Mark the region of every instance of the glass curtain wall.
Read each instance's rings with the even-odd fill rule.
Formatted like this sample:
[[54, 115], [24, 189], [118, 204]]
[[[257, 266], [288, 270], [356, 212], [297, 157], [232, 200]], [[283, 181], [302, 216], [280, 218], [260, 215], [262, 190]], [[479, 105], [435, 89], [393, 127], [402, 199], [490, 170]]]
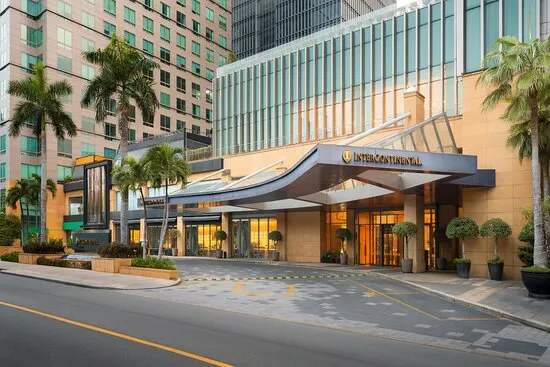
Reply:
[[191, 256], [201, 256], [216, 257], [216, 240], [213, 238], [214, 232], [221, 229], [221, 225], [218, 223], [195, 223], [193, 224], [187, 224], [185, 232], [186, 236], [185, 241], [186, 251], [186, 255]]
[[245, 218], [243, 219], [235, 219], [232, 221], [233, 229], [232, 233], [233, 253], [233, 257], [242, 258], [267, 259], [271, 257], [274, 250], [274, 245], [273, 241], [268, 240], [268, 233], [277, 229], [277, 218]]

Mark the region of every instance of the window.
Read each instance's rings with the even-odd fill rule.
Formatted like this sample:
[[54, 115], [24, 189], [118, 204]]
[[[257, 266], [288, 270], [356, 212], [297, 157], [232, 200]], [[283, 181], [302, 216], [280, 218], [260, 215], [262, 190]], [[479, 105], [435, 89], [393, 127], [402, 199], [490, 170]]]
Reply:
[[178, 113], [182, 113], [185, 112], [186, 108], [186, 101], [182, 99], [178, 98], [177, 99], [177, 103], [176, 108]]
[[72, 48], [72, 32], [69, 31], [59, 27], [57, 27], [57, 45], [62, 48], [69, 50], [73, 49]]
[[[27, 25], [21, 24], [21, 39], [22, 43], [27, 45], [31, 47], [40, 47], [43, 42], [43, 34], [42, 27], [38, 29], [35, 29]], [[1, 63], [4, 64], [8, 61]], [[7, 38], [7, 36], [4, 37]]]
[[5, 154], [7, 149], [6, 136], [7, 135], [3, 135], [1, 136], [0, 137], [0, 154]]
[[222, 8], [227, 9], [227, 0], [219, 0], [219, 4]]
[[182, 13], [178, 11], [176, 13], [176, 22], [178, 26], [183, 27], [185, 26], [186, 22], [186, 18], [185, 14]]
[[94, 119], [86, 117], [82, 117], [82, 130], [88, 132], [94, 133], [95, 131], [95, 126], [96, 124]]
[[58, 182], [61, 181], [63, 182], [64, 181], [72, 176], [72, 167], [68, 166], [57, 165], [57, 178]]
[[42, 60], [42, 55], [36, 56], [27, 54], [23, 52], [21, 54], [21, 64], [23, 67], [22, 71], [28, 72], [32, 72], [33, 67], [40, 61]]
[[24, 179], [29, 179], [31, 178], [33, 174], [39, 175], [40, 177], [41, 173], [41, 167], [40, 165], [22, 164], [21, 165], [21, 178]]
[[191, 69], [194, 74], [200, 75], [200, 64], [198, 64], [194, 62], [192, 62], [192, 69]]
[[170, 87], [170, 73], [166, 71], [162, 70], [160, 72], [160, 83], [161, 85], [166, 87]]
[[160, 120], [161, 130], [166, 131], [170, 131], [170, 116], [160, 115]]
[[149, 33], [153, 34], [154, 32], [154, 24], [153, 20], [145, 16], [143, 16], [143, 30], [144, 30]]
[[136, 107], [132, 105], [130, 105], [130, 109], [128, 118], [130, 122], [135, 122], [136, 118]]
[[72, 140], [68, 139], [58, 139], [57, 151], [57, 155], [63, 157], [72, 158]]
[[116, 115], [116, 100], [114, 99], [110, 99], [109, 102], [108, 107], [107, 105], [106, 111], [107, 115], [114, 116]]
[[114, 0], [105, 0], [103, 1], [104, 5], [104, 11], [108, 13], [116, 16], [116, 1]]
[[60, 15], [65, 17], [70, 18], [72, 17], [72, 6], [64, 1], [58, 0], [57, 7], [57, 11]]
[[195, 104], [192, 104], [192, 113], [194, 117], [200, 117], [200, 106]]
[[200, 85], [195, 83], [192, 83], [192, 97], [200, 100]]
[[227, 60], [225, 56], [219, 55], [219, 65], [220, 67], [225, 65], [227, 64]]
[[113, 138], [116, 138], [116, 125], [108, 123], [105, 123], [104, 127], [104, 131], [105, 139], [108, 140], [113, 140]]
[[95, 49], [95, 42], [91, 40], [87, 39], [83, 37], [81, 40], [81, 47], [82, 51], [90, 51]]
[[206, 98], [206, 102], [211, 103], [212, 103], [212, 91], [210, 89], [206, 89], [205, 94]]
[[186, 38], [184, 35], [177, 33], [176, 38], [176, 42], [178, 47], [184, 49], [185, 51], [186, 47]]
[[200, 135], [200, 126], [194, 125], [192, 125], [192, 133], [195, 134]]
[[205, 75], [208, 80], [213, 80], [214, 78], [214, 71], [210, 69], [207, 68], [206, 71]]
[[103, 156], [107, 158], [114, 159], [115, 159], [116, 155], [116, 150], [114, 149], [109, 148], [105, 147], [104, 150]]
[[177, 76], [177, 89], [180, 93], [181, 92], [185, 93], [186, 89], [186, 81], [184, 78]]
[[170, 42], [170, 30], [169, 28], [162, 25], [160, 25], [160, 35], [161, 39], [166, 40], [164, 41]]
[[178, 120], [177, 119], [177, 124], [176, 128], [177, 130], [181, 130], [185, 129], [186, 124], [185, 123], [184, 121]]
[[200, 15], [200, 2], [197, 0], [192, 0], [192, 12], [196, 14]]
[[72, 59], [64, 56], [58, 55], [57, 56], [57, 68], [62, 71], [69, 73], [72, 73]]
[[82, 10], [81, 21], [83, 25], [93, 29], [95, 26], [95, 20], [94, 15], [88, 13]]
[[23, 136], [21, 136], [21, 154], [23, 155], [34, 156], [40, 156], [40, 144], [39, 140], [35, 137]]
[[143, 124], [143, 125], [151, 127], [154, 127], [154, 123], [153, 119], [152, 119], [148, 121], [144, 119]]
[[180, 5], [185, 7], [186, 5], [186, 0], [177, 0], [177, 3]]
[[149, 70], [145, 70], [145, 71], [144, 75], [149, 78], [152, 79], [154, 78], [154, 69], [152, 66], [147, 69]]
[[200, 49], [200, 44], [194, 41], [192, 41], [192, 53], [200, 57], [201, 50]]
[[219, 35], [219, 42], [220, 46], [225, 47], [223, 48], [227, 48], [227, 38], [221, 35]]
[[128, 138], [130, 142], [134, 142], [136, 139], [136, 131], [133, 129], [129, 129], [129, 138]]
[[161, 60], [166, 62], [169, 63], [170, 63], [170, 51], [161, 47], [160, 50], [160, 56]]
[[205, 9], [205, 15], [206, 19], [212, 22], [214, 21], [214, 11], [211, 9], [207, 7]]
[[211, 109], [206, 109], [206, 120], [208, 121], [212, 121], [213, 117], [213, 114]]
[[200, 34], [200, 23], [194, 20], [193, 20], [192, 24], [192, 28], [193, 32]]
[[6, 181], [6, 163], [1, 163], [0, 166], [0, 182], [2, 182]]
[[186, 66], [186, 61], [185, 57], [181, 56], [182, 55], [177, 55], [176, 62], [176, 66], [180, 68], [185, 68]]
[[143, 2], [145, 7], [150, 9], [147, 10], [151, 10], [154, 6], [154, 1], [152, 0], [144, 0]]
[[82, 77], [85, 79], [90, 80], [94, 78], [95, 74], [95, 68], [89, 65], [83, 64], [81, 65], [82, 71]]
[[125, 6], [124, 9], [124, 21], [130, 24], [135, 25], [136, 18], [135, 11]]
[[170, 16], [170, 6], [162, 2], [160, 4], [160, 11], [163, 16], [167, 18], [171, 17]]
[[154, 48], [153, 43], [145, 39], [143, 39], [143, 51], [147, 53], [152, 54], [154, 53]]
[[228, 29], [227, 28], [227, 19], [223, 16], [219, 15], [218, 20], [219, 18], [219, 27], [224, 30]]
[[206, 60], [210, 62], [214, 62], [215, 55], [213, 50], [206, 48]]
[[160, 92], [160, 106], [168, 109], [170, 108], [170, 95], [163, 92]]
[[208, 137], [211, 137], [212, 135], [212, 129], [206, 129], [205, 135]]
[[95, 145], [93, 144], [86, 143], [82, 143], [82, 147], [81, 156], [85, 157], [83, 156], [95, 155]]
[[154, 134], [144, 132], [143, 135], [143, 139], [147, 139], [151, 137], [154, 137]]
[[82, 208], [83, 198], [81, 197], [70, 197], [69, 200], [69, 210], [68, 214], [71, 215], [80, 215], [82, 214], [83, 206]]
[[104, 21], [104, 34], [109, 36], [116, 33], [116, 26], [108, 22]]
[[211, 41], [214, 41], [214, 31], [211, 29], [210, 28], [206, 28], [206, 38]]
[[124, 39], [129, 45], [134, 46], [136, 45], [136, 39], [135, 34], [134, 34], [130, 32], [125, 30], [124, 33]]

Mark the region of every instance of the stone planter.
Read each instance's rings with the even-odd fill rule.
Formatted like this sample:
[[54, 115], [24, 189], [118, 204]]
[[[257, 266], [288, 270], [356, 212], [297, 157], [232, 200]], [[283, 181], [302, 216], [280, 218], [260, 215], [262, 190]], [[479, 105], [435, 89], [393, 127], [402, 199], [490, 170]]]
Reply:
[[24, 253], [20, 253], [19, 256], [19, 263], [26, 264], [36, 265], [37, 263], [37, 259], [41, 257], [44, 257], [50, 259], [57, 259], [61, 258], [64, 254], [44, 254]]
[[340, 264], [343, 265], [347, 265], [348, 260], [348, 256], [346, 252], [346, 254], [342, 253], [340, 255]]
[[502, 281], [503, 269], [504, 263], [499, 263], [501, 264], [488, 264], [488, 268], [490, 279], [496, 281]]
[[17, 252], [21, 253], [22, 252], [22, 248], [19, 246], [0, 246], [0, 256], [1, 256], [5, 254], [13, 252]]
[[92, 271], [111, 273], [119, 273], [121, 265], [130, 267], [132, 259], [128, 258], [92, 258]]
[[456, 263], [457, 270], [457, 274], [459, 278], [465, 279], [469, 279], [471, 264], [470, 262], [466, 263]]
[[65, 254], [72, 254], [76, 251], [75, 250], [71, 248], [65, 247], [64, 250]]
[[402, 272], [405, 273], [412, 273], [413, 261], [412, 259], [403, 259], [402, 262]]
[[179, 277], [179, 272], [176, 270], [167, 270], [159, 269], [145, 268], [125, 266], [120, 266], [120, 274], [148, 277], [155, 278], [170, 280], [177, 280]]
[[279, 261], [280, 257], [280, 252], [276, 251], [274, 251], [273, 254], [273, 261]]
[[529, 297], [537, 299], [550, 299], [550, 273], [535, 272], [531, 272], [522, 270], [521, 273], [523, 284], [527, 288]]

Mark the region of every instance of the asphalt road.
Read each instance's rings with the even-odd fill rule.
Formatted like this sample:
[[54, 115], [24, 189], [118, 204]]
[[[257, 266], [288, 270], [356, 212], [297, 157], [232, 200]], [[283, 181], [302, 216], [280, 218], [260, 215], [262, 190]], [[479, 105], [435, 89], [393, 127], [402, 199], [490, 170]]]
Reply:
[[199, 366], [215, 365], [242, 366], [414, 366], [479, 367], [499, 366], [504, 367], [525, 365], [519, 362], [482, 355], [401, 342], [359, 334], [190, 305], [115, 291], [104, 291], [87, 289], [0, 274], [0, 367], [21, 366]]

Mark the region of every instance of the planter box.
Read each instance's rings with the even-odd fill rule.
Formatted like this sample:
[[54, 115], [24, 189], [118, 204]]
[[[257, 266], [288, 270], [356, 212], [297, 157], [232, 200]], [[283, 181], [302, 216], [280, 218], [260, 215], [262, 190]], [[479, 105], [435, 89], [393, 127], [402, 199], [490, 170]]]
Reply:
[[13, 252], [17, 252], [21, 253], [22, 252], [22, 248], [19, 246], [0, 246], [0, 256], [5, 254]]
[[92, 270], [94, 271], [110, 273], [120, 273], [120, 266], [130, 266], [132, 259], [128, 258], [92, 258]]
[[65, 254], [73, 254], [75, 252], [73, 248], [71, 248], [65, 247], [64, 250]]
[[19, 263], [26, 264], [36, 265], [37, 263], [37, 259], [41, 257], [44, 257], [50, 259], [57, 259], [61, 258], [64, 254], [44, 254], [24, 253], [20, 253], [19, 256]]
[[169, 280], [177, 280], [179, 276], [179, 272], [176, 270], [169, 270], [146, 268], [135, 267], [125, 266], [120, 267], [120, 273], [123, 274], [130, 275], [147, 277], [164, 279]]

